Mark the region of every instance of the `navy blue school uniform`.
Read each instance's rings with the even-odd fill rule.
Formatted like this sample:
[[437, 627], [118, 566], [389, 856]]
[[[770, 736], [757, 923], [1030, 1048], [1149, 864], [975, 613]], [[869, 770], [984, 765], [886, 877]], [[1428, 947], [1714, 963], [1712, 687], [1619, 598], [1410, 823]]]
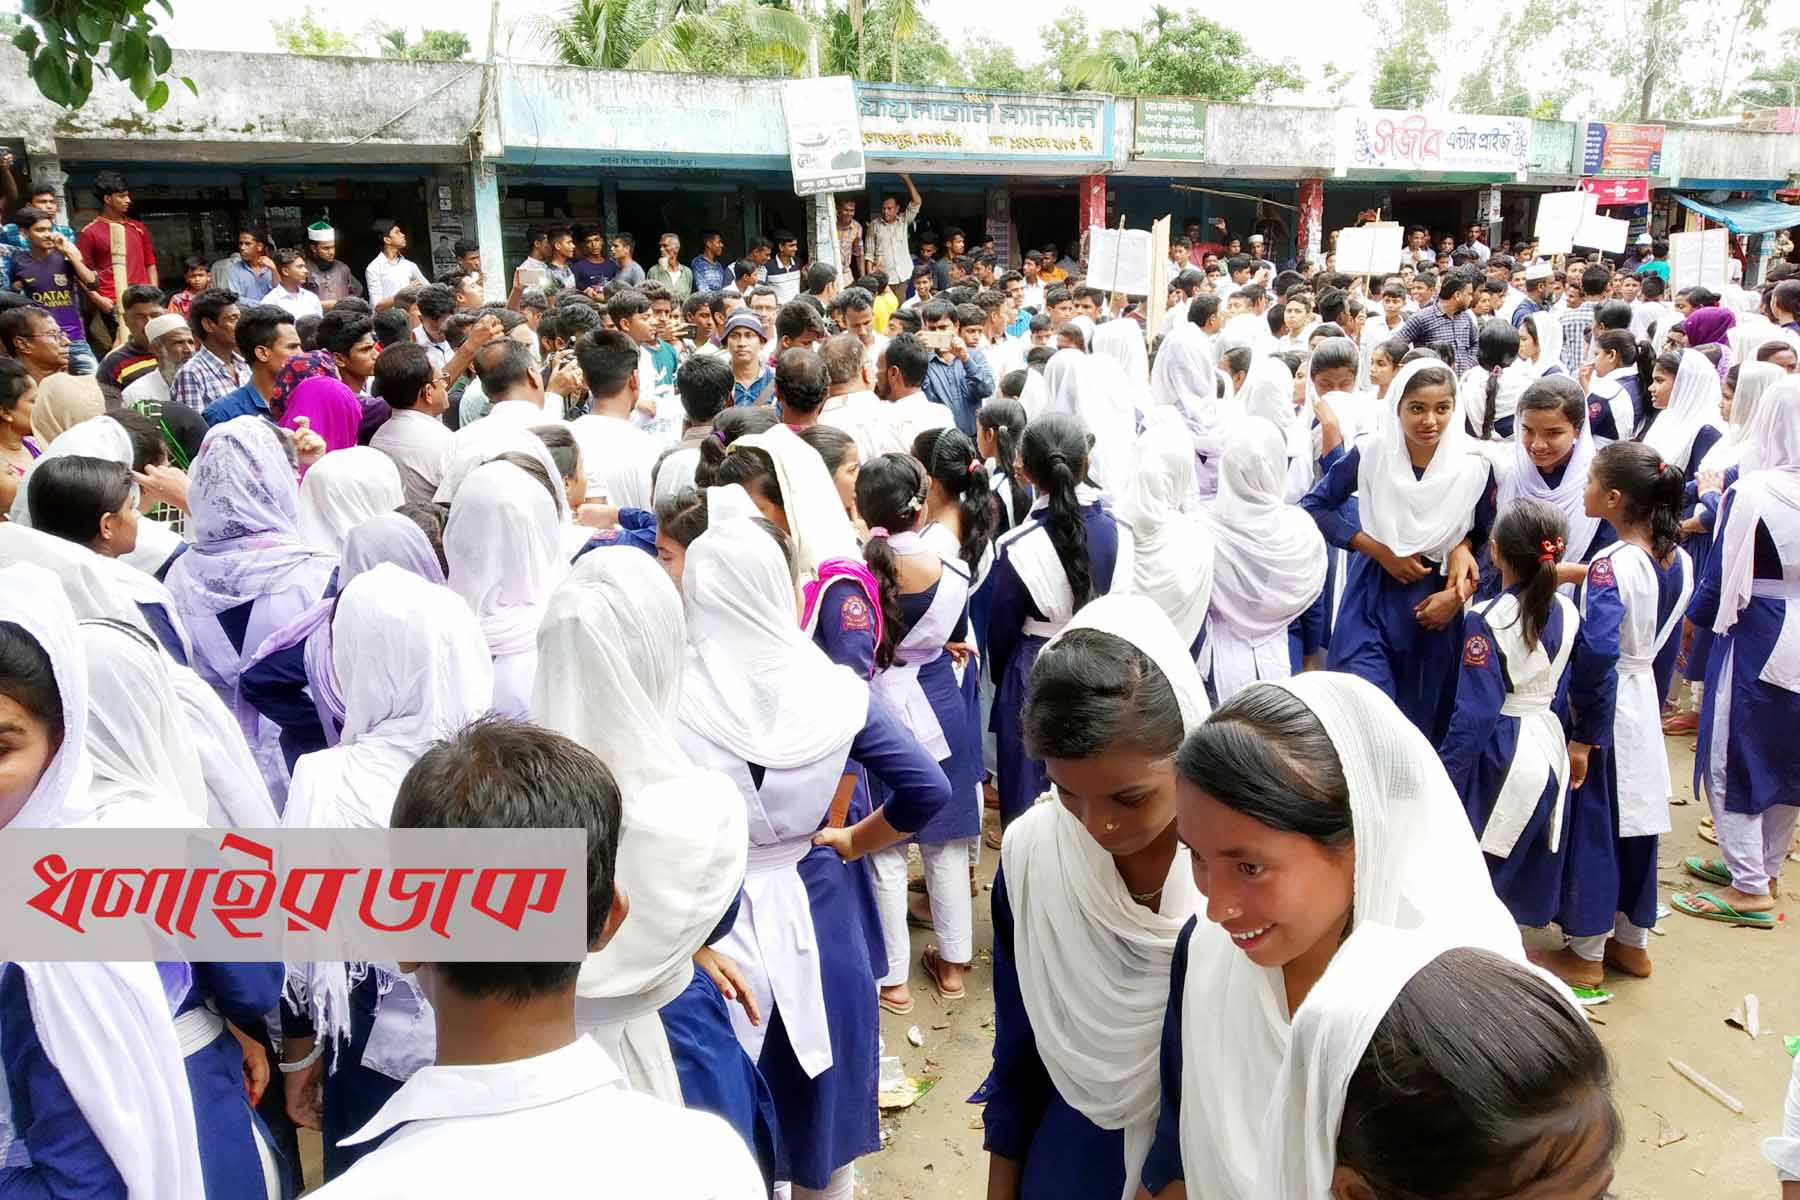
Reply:
[[1630, 440], [1636, 436], [1642, 420], [1642, 401], [1635, 368], [1622, 368], [1605, 378], [1617, 384], [1617, 391], [1606, 395], [1598, 385], [1587, 394], [1586, 401], [1590, 435], [1605, 442]]
[[163, 605], [140, 602], [136, 605], [149, 630], [163, 650], [178, 664], [184, 666], [191, 665], [178, 630], [179, 622], [175, 614]]
[[[1400, 584], [1367, 554], [1350, 553], [1348, 577], [1332, 631], [1328, 667], [1364, 678], [1391, 696], [1403, 713], [1435, 743], [1441, 739], [1449, 720], [1458, 657], [1462, 648], [1462, 616], [1459, 611], [1442, 630], [1427, 630], [1413, 615], [1417, 605], [1444, 587], [1444, 577], [1436, 571], [1411, 584]], [[1357, 488], [1361, 457], [1359, 448], [1351, 448], [1299, 503], [1312, 515], [1327, 543], [1347, 551], [1361, 526], [1343, 510]], [[1472, 551], [1486, 544], [1496, 512], [1492, 472], [1476, 506], [1467, 540]]]
[[[1036, 534], [1047, 537], [1046, 510], [1038, 507], [1021, 524], [1000, 540], [996, 562], [987, 585], [992, 593], [989, 603], [987, 657], [997, 690], [990, 727], [996, 736], [998, 789], [1003, 826], [1025, 811], [1050, 785], [1042, 763], [1026, 754], [1020, 720], [1030, 671], [1039, 653], [1054, 631], [1012, 561], [1022, 540]], [[1082, 506], [1093, 596], [1111, 592], [1122, 539], [1130, 540], [1130, 528], [1096, 499]], [[1129, 579], [1129, 549], [1123, 575]]]
[[[834, 663], [848, 668], [867, 680], [874, 675], [877, 644], [875, 624], [876, 606], [860, 583], [849, 577], [840, 577], [827, 584], [818, 600], [819, 611], [812, 632], [813, 640]], [[886, 964], [886, 954], [871, 867], [866, 857], [850, 864], [853, 885], [852, 896], [873, 964]], [[870, 814], [878, 804], [866, 773], [853, 761], [846, 765], [846, 773], [857, 777], [847, 814], [846, 825], [851, 825]], [[884, 965], [875, 972], [877, 978], [886, 971]]]
[[[1019, 1200], [1048, 1200], [1053, 1197], [1113, 1198], [1121, 1195], [1125, 1183], [1123, 1130], [1102, 1129], [1061, 1097], [1040, 1058], [1020, 988], [1014, 954], [1014, 921], [1002, 871], [996, 873], [992, 891], [995, 1045], [991, 1072], [971, 1100], [985, 1103], [983, 1149], [1020, 1163]], [[1185, 972], [1186, 929], [1175, 958], [1176, 987]], [[1144, 1182], [1149, 1183], [1157, 1155], [1144, 1167]], [[1174, 1149], [1177, 1176], [1179, 1172], [1179, 1144]]]
[[1188, 921], [1179, 935], [1171, 966], [1170, 998], [1165, 1014], [1159, 1061], [1162, 1098], [1152, 1145], [1141, 1175], [1142, 1186], [1154, 1196], [1171, 1182], [1185, 1178], [1180, 1149], [1180, 1112], [1183, 1070], [1182, 1015], [1191, 940], [1199, 919], [1197, 915]]
[[[1666, 694], [1673, 675], [1675, 638], [1668, 635], [1651, 665], [1642, 668], [1622, 659], [1622, 626], [1627, 618], [1627, 590], [1620, 585], [1613, 555], [1647, 555], [1638, 548], [1620, 545], [1597, 556], [1576, 596], [1582, 612], [1569, 698], [1572, 714], [1570, 740], [1591, 745], [1586, 782], [1570, 792], [1561, 903], [1556, 920], [1567, 937], [1588, 937], [1613, 932], [1617, 913], [1646, 930], [1656, 924], [1656, 834], [1621, 836], [1621, 770], [1636, 772], [1654, 766], [1629, 748], [1619, 748], [1621, 720], [1634, 720], [1633, 712], [1621, 713], [1621, 675], [1648, 673], [1654, 691], [1634, 718], [1645, 726], [1635, 736], [1662, 751], [1657, 699]], [[1674, 629], [1691, 588], [1691, 567], [1680, 551], [1667, 567], [1649, 563], [1655, 579], [1655, 628], [1660, 632]], [[1649, 594], [1632, 587], [1629, 603], [1647, 603]]]
[[[289, 773], [301, 755], [327, 748], [329, 744], [316, 706], [309, 695], [303, 641], [270, 655], [241, 672], [238, 690], [245, 701], [281, 729], [280, 746]], [[238, 654], [246, 653], [244, 643], [255, 600], [221, 612], [217, 619]], [[327, 597], [335, 592], [335, 572], [332, 586], [326, 589]]]
[[615, 546], [632, 546], [655, 557], [656, 551], [655, 540], [657, 529], [654, 513], [642, 509], [626, 507], [619, 510], [615, 527], [595, 530], [589, 540], [576, 552], [571, 561], [578, 561], [593, 550]]
[[[950, 757], [938, 761], [951, 787], [952, 802], [913, 835], [916, 842], [937, 844], [981, 833], [981, 811], [974, 800], [975, 790], [984, 775], [977, 692], [978, 664], [970, 661], [959, 684], [952, 657], [946, 652], [918, 669], [918, 682], [950, 746]], [[909, 628], [924, 617], [936, 597], [939, 584], [935, 582], [923, 592], [899, 596], [901, 609]], [[967, 642], [969, 619], [966, 612], [951, 632], [950, 641]]]
[[[767, 1183], [774, 1184], [779, 1157], [777, 1119], [773, 1097], [765, 1080], [733, 1033], [727, 1003], [707, 972], [696, 968], [688, 988], [658, 1011], [670, 1049], [685, 1107], [718, 1115], [732, 1125], [753, 1152]], [[721, 935], [735, 918], [736, 904], [721, 923]]]
[[[1723, 436], [1721, 430], [1706, 424], [1696, 432], [1687, 460], [1683, 466], [1685, 482], [1682, 519], [1696, 518], [1702, 531], [1688, 535], [1681, 545], [1698, 570], [1708, 561], [1713, 540], [1713, 527], [1717, 513], [1717, 499], [1709, 504], [1699, 502], [1696, 486], [1699, 466], [1706, 454]], [[1714, 637], [1710, 625], [1696, 625], [1681, 671], [1682, 677], [1692, 683], [1706, 679]]]
[[123, 1198], [127, 1195], [123, 1180], [39, 1039], [22, 972], [10, 964], [0, 965], [0, 1059], [10, 1106], [10, 1127], [0, 1122], [0, 1196], [8, 1200], [59, 1200], [63, 1197]]
[[[1490, 623], [1491, 603], [1479, 603], [1470, 610], [1464, 623], [1464, 640], [1452, 717], [1439, 753], [1451, 781], [1463, 801], [1478, 840], [1487, 827], [1519, 748], [1521, 717], [1503, 712], [1503, 704], [1516, 693], [1506, 648], [1514, 639], [1497, 637]], [[1553, 773], [1546, 778], [1534, 810], [1509, 855], [1484, 854], [1495, 891], [1520, 925], [1541, 927], [1553, 920], [1561, 899], [1563, 852], [1569, 814], [1565, 803], [1557, 832], [1558, 850], [1550, 850], [1550, 824], [1556, 814], [1559, 782]], [[1540, 645], [1553, 664], [1575, 633], [1574, 609], [1556, 603], [1540, 636]], [[1550, 709], [1566, 721], [1570, 671], [1568, 663], [1558, 676]], [[1503, 593], [1517, 596], [1516, 586]]]
[[[327, 1046], [324, 1053], [326, 1067], [322, 1091], [322, 1130], [324, 1179], [333, 1180], [385, 1141], [385, 1135], [351, 1146], [340, 1146], [338, 1141], [359, 1131], [402, 1086], [403, 1082], [366, 1066], [362, 1062], [374, 1024], [380, 986], [377, 975], [372, 970], [349, 990], [349, 1036], [346, 1041]], [[284, 996], [281, 1006], [283, 1033], [288, 1038], [316, 1036], [308, 1016], [295, 1011]]]
[[[1718, 638], [1708, 669], [1695, 758], [1695, 794], [1711, 795], [1710, 776], [1720, 769], [1715, 759], [1722, 753], [1725, 789], [1724, 808], [1732, 813], [1761, 814], [1777, 804], [1800, 805], [1800, 712], [1800, 694], [1760, 678], [1775, 653], [1789, 610], [1800, 590], [1800, 563], [1785, 563], [1769, 522], [1781, 521], [1783, 538], [1791, 543], [1798, 533], [1790, 514], [1767, 512], [1756, 530], [1753, 551], [1753, 593], [1728, 633]], [[1722, 537], [1716, 539], [1686, 617], [1698, 627], [1710, 629], [1718, 614], [1723, 558]], [[1734, 515], [1736, 492], [1727, 492], [1718, 526], [1721, 536]]]
[[[807, 895], [817, 943], [833, 1065], [810, 1078], [795, 1053], [779, 1006], [764, 1017], [768, 1029], [756, 1064], [774, 1097], [780, 1146], [778, 1177], [806, 1187], [825, 1188], [834, 1169], [880, 1147], [877, 1093], [879, 1015], [866, 936], [858, 936], [862, 922], [852, 896], [855, 876], [834, 850], [820, 846], [809, 851], [796, 868]], [[943, 772], [892, 713], [872, 697], [865, 725], [852, 741], [849, 758], [875, 775], [886, 788], [885, 816], [896, 829], [910, 834], [922, 828], [951, 801]], [[760, 789], [765, 768], [746, 763], [752, 784]]]
[[[221, 1030], [211, 1042], [186, 1056], [184, 1063], [194, 1104], [201, 1166], [208, 1200], [235, 1200], [266, 1195], [262, 1158], [255, 1141], [260, 1138], [274, 1156], [273, 1142], [263, 1121], [250, 1106], [243, 1085], [243, 1054], [238, 1040], [227, 1030]], [[265, 1014], [276, 1006], [285, 972], [281, 963], [197, 963], [192, 965], [194, 984], [177, 1010], [176, 1018], [208, 1004], [223, 1017], [247, 1031], [260, 1027]], [[277, 1179], [286, 1179], [285, 1166], [276, 1166]], [[271, 1086], [280, 1090], [279, 1075], [272, 1072]]]

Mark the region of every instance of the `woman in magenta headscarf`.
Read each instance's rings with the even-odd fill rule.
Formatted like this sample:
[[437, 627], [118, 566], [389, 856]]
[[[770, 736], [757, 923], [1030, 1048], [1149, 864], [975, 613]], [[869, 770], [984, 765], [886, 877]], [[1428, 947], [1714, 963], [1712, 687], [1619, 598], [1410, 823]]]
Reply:
[[292, 393], [280, 423], [285, 428], [298, 428], [298, 418], [306, 418], [310, 428], [324, 440], [330, 452], [358, 445], [358, 432], [363, 410], [361, 404], [347, 386], [334, 377], [316, 376], [299, 384]]
[[1722, 380], [1733, 361], [1727, 334], [1737, 324], [1736, 314], [1730, 309], [1717, 304], [1693, 309], [1684, 320], [1684, 325], [1688, 347], [1696, 349], [1709, 345], [1718, 345], [1720, 357], [1716, 368]]

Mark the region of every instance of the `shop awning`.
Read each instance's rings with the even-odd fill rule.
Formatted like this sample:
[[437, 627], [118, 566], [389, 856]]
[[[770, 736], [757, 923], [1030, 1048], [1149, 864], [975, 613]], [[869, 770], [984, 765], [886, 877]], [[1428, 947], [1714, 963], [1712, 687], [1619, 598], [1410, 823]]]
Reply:
[[1769, 232], [1786, 229], [1800, 224], [1800, 207], [1766, 199], [1736, 199], [1714, 204], [1677, 194], [1674, 198], [1682, 205], [1710, 219], [1724, 224], [1732, 233], [1743, 235]]

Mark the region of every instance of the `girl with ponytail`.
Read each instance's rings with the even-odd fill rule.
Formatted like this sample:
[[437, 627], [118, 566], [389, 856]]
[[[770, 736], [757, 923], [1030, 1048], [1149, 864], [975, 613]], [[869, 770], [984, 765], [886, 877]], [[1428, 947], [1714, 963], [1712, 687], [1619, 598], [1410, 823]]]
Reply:
[[[963, 974], [973, 957], [970, 871], [974, 838], [980, 833], [982, 752], [975, 692], [957, 678], [963, 644], [968, 640], [970, 576], [952, 544], [946, 552], [929, 537], [928, 474], [916, 458], [892, 452], [866, 462], [856, 481], [856, 504], [870, 528], [863, 555], [880, 586], [885, 632], [871, 688], [945, 772], [954, 799], [912, 835], [920, 847], [937, 945], [926, 949], [922, 964], [933, 987], [945, 1001], [964, 996]], [[907, 852], [903, 843], [871, 856], [870, 863], [886, 958], [876, 962], [881, 1007], [898, 1015], [910, 1011]]]
[[[960, 558], [978, 587], [990, 566], [995, 529], [991, 490], [987, 469], [973, 442], [958, 429], [947, 428], [930, 432], [928, 445], [920, 444], [917, 457], [924, 466], [929, 482], [927, 505], [931, 524], [941, 536], [955, 539], [948, 549]], [[924, 444], [926, 434], [918, 440]]]
[[1627, 330], [1603, 330], [1594, 335], [1595, 359], [1592, 382], [1587, 397], [1590, 426], [1595, 436], [1605, 442], [1631, 439], [1641, 435], [1656, 412], [1648, 406], [1656, 354], [1648, 342], [1636, 340]]
[[[1568, 688], [1580, 619], [1574, 603], [1558, 592], [1558, 565], [1568, 545], [1564, 513], [1543, 499], [1521, 498], [1503, 507], [1493, 529], [1489, 552], [1500, 573], [1501, 594], [1473, 605], [1466, 619], [1455, 702], [1448, 732], [1438, 750], [1480, 841], [1495, 891], [1521, 926], [1542, 927], [1554, 917], [1561, 900], [1571, 758], [1560, 711]], [[1585, 680], [1585, 692], [1599, 691], [1606, 669], [1600, 666], [1601, 678]], [[1595, 671], [1591, 659], [1579, 665]]]
[[1462, 401], [1470, 431], [1482, 442], [1513, 439], [1516, 402], [1530, 380], [1525, 373], [1513, 370], [1519, 356], [1520, 340], [1518, 332], [1506, 321], [1489, 321], [1482, 326], [1477, 343], [1477, 365], [1463, 374], [1460, 385]]
[[1642, 443], [1616, 442], [1599, 451], [1590, 467], [1584, 500], [1587, 513], [1609, 523], [1619, 539], [1595, 554], [1575, 598], [1582, 621], [1569, 695], [1572, 718], [1563, 897], [1556, 918], [1569, 942], [1563, 949], [1545, 955], [1540, 962], [1574, 986], [1597, 987], [1607, 966], [1641, 978], [1649, 976], [1648, 934], [1657, 917], [1657, 837], [1670, 831], [1671, 778], [1660, 723], [1660, 699], [1667, 693], [1674, 666], [1672, 638], [1694, 588], [1693, 565], [1678, 544], [1683, 471]]
[[1019, 400], [1002, 397], [987, 401], [977, 414], [977, 447], [987, 462], [989, 481], [997, 503], [995, 537], [1015, 526], [1026, 513], [1030, 504], [1030, 493], [1016, 478], [1020, 441], [1028, 421], [1024, 407]]
[[1031, 670], [1040, 650], [1092, 596], [1105, 594], [1132, 579], [1134, 550], [1131, 529], [1103, 506], [1098, 492], [1082, 483], [1088, 467], [1089, 434], [1079, 419], [1064, 413], [1049, 413], [1028, 424], [1021, 442], [1021, 480], [1038, 494], [1026, 518], [999, 541], [988, 621], [988, 661], [997, 692], [992, 724], [997, 741], [997, 775], [1003, 826], [1022, 814], [1049, 785], [1042, 763], [1027, 755], [1019, 716]]

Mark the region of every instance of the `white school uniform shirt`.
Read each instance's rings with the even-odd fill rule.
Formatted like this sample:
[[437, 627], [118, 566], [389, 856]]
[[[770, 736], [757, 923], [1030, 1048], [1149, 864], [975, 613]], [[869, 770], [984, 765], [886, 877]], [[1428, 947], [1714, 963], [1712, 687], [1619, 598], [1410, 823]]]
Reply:
[[369, 303], [374, 307], [391, 298], [404, 288], [415, 283], [422, 285], [427, 282], [417, 265], [403, 256], [391, 262], [382, 254], [377, 254], [366, 269], [365, 274]]
[[560, 1049], [524, 1060], [481, 1066], [427, 1066], [414, 1075], [347, 1144], [361, 1144], [392, 1131], [384, 1143], [315, 1195], [324, 1200], [379, 1200], [424, 1195], [465, 1196], [597, 1194], [677, 1200], [750, 1200], [767, 1195], [759, 1171], [740, 1137], [718, 1116], [678, 1107], [628, 1088], [621, 1072], [598, 1045], [584, 1036]]
[[290, 294], [283, 286], [277, 284], [256, 303], [279, 307], [289, 313], [296, 321], [308, 316], [323, 316], [322, 304], [317, 294], [304, 288]]
[[1661, 301], [1640, 299], [1630, 303], [1633, 314], [1629, 329], [1633, 339], [1645, 341], [1649, 340], [1652, 330], [1665, 321], [1669, 313], [1673, 311], [1668, 304]]
[[908, 446], [902, 444], [896, 433], [896, 427], [887, 419], [885, 405], [872, 391], [864, 390], [828, 398], [819, 415], [819, 423], [838, 429], [852, 437], [856, 444], [860, 461], [865, 463], [885, 452], [907, 452]]
[[951, 427], [955, 425], [954, 417], [947, 407], [932, 400], [921, 390], [886, 404], [885, 417], [901, 450], [909, 452], [916, 436], [924, 431]]
[[412, 333], [413, 341], [427, 350], [429, 360], [434, 369], [442, 369], [454, 355], [454, 351], [446, 340], [432, 341], [422, 322]]

